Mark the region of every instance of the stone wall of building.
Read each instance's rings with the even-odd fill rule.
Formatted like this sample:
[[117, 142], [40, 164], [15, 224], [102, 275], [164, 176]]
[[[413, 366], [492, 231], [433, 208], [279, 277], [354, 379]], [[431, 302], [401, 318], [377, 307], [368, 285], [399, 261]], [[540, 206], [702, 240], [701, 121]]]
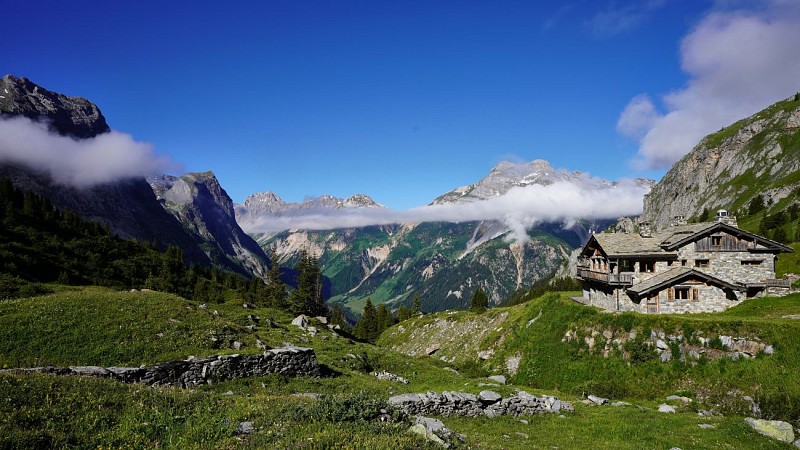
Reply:
[[275, 373], [293, 377], [300, 376], [320, 377], [320, 368], [313, 350], [309, 348], [287, 347], [268, 350], [262, 354], [246, 355], [235, 354], [212, 356], [199, 358], [191, 357], [186, 360], [169, 362], [143, 367], [107, 367], [91, 366], [45, 367], [18, 369], [10, 369], [0, 372], [45, 373], [57, 375], [72, 375], [109, 378], [128, 383], [141, 383], [154, 386], [172, 386], [190, 388], [200, 385], [248, 377], [262, 376]]

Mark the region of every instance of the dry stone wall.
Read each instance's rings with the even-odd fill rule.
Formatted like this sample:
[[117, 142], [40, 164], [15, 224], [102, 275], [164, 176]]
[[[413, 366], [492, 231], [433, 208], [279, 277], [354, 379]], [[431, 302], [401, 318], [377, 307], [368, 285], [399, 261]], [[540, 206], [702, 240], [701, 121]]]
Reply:
[[538, 397], [523, 391], [518, 391], [514, 394], [505, 398], [492, 391], [483, 391], [478, 395], [460, 392], [446, 392], [440, 393], [432, 392], [416, 394], [404, 394], [390, 397], [388, 401], [393, 406], [411, 415], [467, 416], [468, 417], [510, 415], [514, 416], [547, 413], [572, 412], [574, 407], [569, 403], [554, 397], [546, 396]]
[[310, 348], [292, 347], [269, 349], [262, 354], [250, 355], [231, 354], [198, 358], [193, 357], [180, 361], [174, 361], [143, 367], [107, 367], [91, 366], [43, 367], [20, 369], [11, 369], [0, 372], [44, 373], [58, 375], [72, 375], [109, 378], [128, 383], [140, 383], [153, 386], [172, 386], [189, 388], [212, 383], [248, 377], [262, 376], [270, 374], [280, 374], [293, 377], [300, 376], [318, 377], [321, 373], [314, 351]]

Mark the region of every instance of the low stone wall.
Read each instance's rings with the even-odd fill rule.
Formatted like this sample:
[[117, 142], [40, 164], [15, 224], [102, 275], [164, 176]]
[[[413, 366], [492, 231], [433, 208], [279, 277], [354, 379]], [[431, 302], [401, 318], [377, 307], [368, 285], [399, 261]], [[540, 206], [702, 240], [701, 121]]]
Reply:
[[231, 354], [198, 358], [194, 357], [181, 361], [174, 361], [143, 367], [105, 367], [91, 366], [43, 367], [20, 369], [9, 369], [0, 372], [34, 373], [44, 373], [58, 375], [72, 375], [109, 378], [128, 383], [140, 383], [153, 386], [173, 386], [189, 388], [200, 385], [248, 377], [262, 376], [275, 373], [290, 376], [307, 376], [316, 377], [320, 376], [320, 369], [313, 348], [287, 347], [268, 350], [262, 354], [250, 355]]
[[417, 394], [404, 394], [390, 397], [388, 401], [393, 406], [411, 415], [465, 416], [474, 417], [485, 415], [491, 417], [502, 415], [532, 415], [542, 413], [558, 413], [563, 411], [574, 412], [573, 406], [569, 403], [554, 397], [546, 396], [538, 397], [523, 391], [518, 391], [505, 399], [493, 391], [483, 391], [478, 395], [459, 392], [446, 392], [440, 393], [432, 392]]

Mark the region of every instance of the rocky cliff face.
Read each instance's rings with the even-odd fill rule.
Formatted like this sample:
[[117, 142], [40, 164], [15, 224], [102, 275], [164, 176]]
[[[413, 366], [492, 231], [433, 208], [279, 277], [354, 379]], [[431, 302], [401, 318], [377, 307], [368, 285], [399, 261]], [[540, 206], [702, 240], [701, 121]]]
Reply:
[[665, 228], [674, 216], [699, 217], [706, 208], [713, 215], [717, 209], [726, 209], [739, 216], [746, 214], [746, 207], [755, 195], [762, 195], [767, 205], [776, 204], [785, 199], [790, 203], [800, 187], [800, 179], [797, 175], [800, 168], [800, 101], [794, 96], [704, 138], [693, 150], [677, 162], [645, 198], [644, 209], [641, 219], [652, 223], [658, 229]]
[[189, 173], [179, 177], [165, 175], [148, 178], [150, 186], [165, 210], [169, 211], [191, 234], [204, 249], [206, 254], [215, 264], [226, 266], [230, 264], [231, 259], [240, 263], [246, 274], [265, 275], [267, 257], [257, 243], [241, 229], [236, 221], [233, 202], [211, 171], [203, 173]]
[[48, 121], [52, 129], [63, 135], [73, 136], [79, 138], [87, 138], [111, 131], [99, 109], [95, 104], [81, 97], [70, 97], [47, 90], [33, 83], [25, 77], [19, 78], [12, 75], [6, 75], [0, 81], [0, 114], [10, 116], [23, 116], [36, 120], [43, 120]]

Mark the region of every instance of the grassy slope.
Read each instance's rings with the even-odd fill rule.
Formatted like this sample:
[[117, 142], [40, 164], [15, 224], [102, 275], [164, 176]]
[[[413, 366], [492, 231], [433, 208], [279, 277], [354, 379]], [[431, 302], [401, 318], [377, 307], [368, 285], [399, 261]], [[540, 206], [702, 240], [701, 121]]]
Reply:
[[[286, 341], [314, 348], [322, 364], [339, 373], [339, 377], [315, 379], [286, 379], [275, 375], [204, 386], [193, 391], [171, 388], [154, 389], [96, 379], [0, 374], [0, 448], [53, 447], [226, 448], [243, 446], [254, 448], [423, 448], [423, 443], [405, 432], [406, 426], [363, 421], [341, 421], [348, 400], [360, 397], [384, 399], [395, 393], [455, 390], [479, 393], [487, 379], [469, 377], [468, 364], [457, 374], [445, 369], [447, 364], [433, 357], [412, 358], [381, 348], [350, 341], [323, 330], [314, 338], [289, 325], [285, 313], [269, 309], [246, 310], [236, 301], [200, 309], [196, 303], [161, 293], [121, 293], [99, 288], [67, 289], [45, 297], [0, 302], [0, 356], [4, 364], [50, 362], [57, 364], [136, 364], [231, 351], [210, 343], [209, 332], [213, 330], [225, 347], [234, 339], [245, 342], [244, 351], [255, 352], [255, 335], [274, 347]], [[737, 418], [701, 418], [690, 412], [668, 415], [654, 412], [655, 401], [639, 400], [645, 408], [595, 408], [577, 404], [577, 412], [562, 419], [555, 416], [530, 417], [526, 426], [514, 418], [480, 419], [444, 418], [446, 425], [468, 436], [465, 445], [474, 448], [584, 448], [654, 448], [742, 448], [743, 441], [754, 448], [783, 448], [777, 444], [752, 432]], [[522, 324], [542, 307], [550, 306], [564, 314], [570, 312], [555, 300], [544, 299], [510, 309], [506, 324]], [[362, 371], [365, 364], [409, 378], [409, 385], [377, 380]], [[253, 421], [258, 431], [244, 439], [233, 435], [239, 421]], [[292, 394], [311, 392], [330, 396], [315, 402]], [[525, 336], [524, 332], [506, 336], [506, 342], [516, 347]], [[532, 392], [538, 392], [523, 385], [546, 387], [544, 383], [518, 378], [517, 383]], [[262, 319], [253, 330], [246, 328], [249, 313]], [[481, 338], [494, 343], [503, 332], [495, 329]], [[698, 423], [717, 423], [716, 430], [699, 430]], [[356, 401], [355, 411], [368, 411], [368, 402]], [[491, 388], [506, 395], [512, 392], [512, 385]], [[545, 313], [528, 331], [546, 323], [549, 315]], [[575, 401], [569, 392], [545, 391]], [[474, 313], [457, 313], [456, 320]], [[267, 325], [267, 318], [277, 322], [275, 327]], [[418, 321], [430, 321], [435, 316], [425, 316]]]

